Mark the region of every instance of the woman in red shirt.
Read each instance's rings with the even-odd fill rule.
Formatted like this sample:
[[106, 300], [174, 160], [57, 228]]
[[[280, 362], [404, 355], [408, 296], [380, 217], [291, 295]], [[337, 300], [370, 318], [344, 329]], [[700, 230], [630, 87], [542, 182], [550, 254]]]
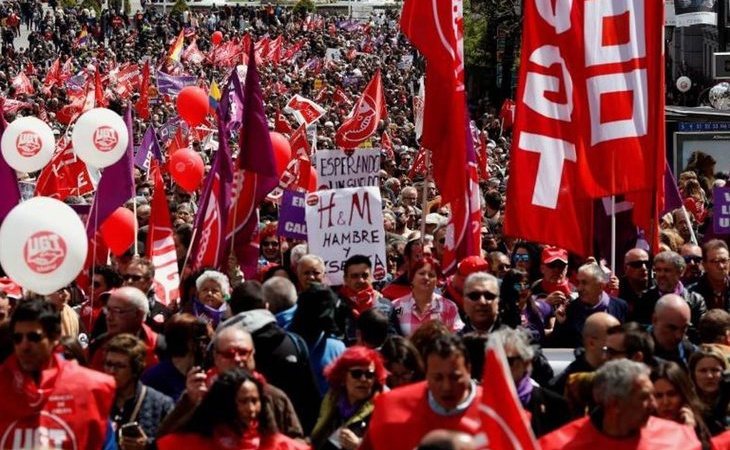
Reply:
[[265, 381], [259, 376], [242, 369], [236, 368], [220, 374], [193, 414], [173, 433], [165, 436], [157, 441], [158, 450], [178, 450], [184, 448], [204, 450], [304, 450], [310, 447], [277, 432], [269, 399], [263, 391]]

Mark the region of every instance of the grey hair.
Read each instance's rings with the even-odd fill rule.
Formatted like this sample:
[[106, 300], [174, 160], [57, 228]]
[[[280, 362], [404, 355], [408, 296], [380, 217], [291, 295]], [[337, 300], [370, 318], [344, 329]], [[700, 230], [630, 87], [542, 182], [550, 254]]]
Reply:
[[648, 366], [642, 363], [633, 361], [626, 359], [620, 359], [607, 362], [598, 369], [594, 378], [593, 391], [594, 400], [600, 405], [606, 405], [612, 400], [620, 400], [628, 398], [634, 388], [634, 383], [641, 375], [650, 375], [650, 370]]
[[213, 270], [205, 270], [196, 280], [196, 289], [199, 290], [201, 289], [203, 283], [209, 280], [212, 280], [218, 283], [224, 295], [230, 295], [231, 290], [229, 281], [227, 276], [220, 272]]
[[225, 326], [217, 330], [214, 335], [210, 345], [213, 350], [218, 350], [218, 346], [221, 338], [224, 334], [236, 332], [239, 332], [246, 336], [252, 343], [253, 341], [251, 334], [244, 328], [239, 324], [236, 326]]
[[654, 265], [658, 262], [669, 264], [673, 266], [677, 269], [680, 274], [684, 271], [686, 267], [686, 263], [683, 257], [677, 253], [673, 251], [664, 251], [657, 254], [654, 258]]
[[497, 336], [501, 341], [504, 348], [511, 347], [515, 349], [524, 362], [532, 361], [536, 352], [530, 344], [530, 339], [526, 332], [521, 329], [503, 328], [490, 334], [490, 338]]
[[299, 260], [308, 253], [308, 249], [307, 244], [298, 244], [291, 249], [290, 256], [290, 267], [295, 268], [298, 264]]
[[484, 282], [491, 282], [495, 284], [499, 289], [499, 283], [498, 279], [494, 276], [488, 273], [484, 272], [476, 272], [469, 275], [465, 280], [463, 285], [465, 290], [468, 285], [473, 283]]
[[135, 287], [129, 286], [125, 286], [113, 290], [111, 296], [120, 297], [127, 301], [139, 311], [143, 312], [145, 317], [149, 314], [149, 301], [145, 293]]
[[604, 284], [608, 282], [608, 277], [601, 267], [596, 263], [588, 263], [579, 267], [578, 272], [583, 273], [589, 276], [600, 283]]
[[262, 284], [262, 294], [266, 302], [268, 302], [271, 312], [275, 314], [291, 307], [296, 304], [297, 294], [295, 286], [289, 279], [278, 276], [274, 276]]
[[312, 254], [306, 254], [300, 258], [297, 264], [297, 269], [301, 263], [306, 261], [313, 262], [320, 264], [323, 268], [325, 264], [323, 259], [320, 256]]

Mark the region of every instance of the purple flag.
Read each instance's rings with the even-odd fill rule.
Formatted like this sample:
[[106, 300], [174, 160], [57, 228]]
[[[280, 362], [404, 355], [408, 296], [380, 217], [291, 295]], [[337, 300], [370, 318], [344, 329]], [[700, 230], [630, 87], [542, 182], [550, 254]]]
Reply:
[[258, 207], [265, 198], [278, 184], [279, 178], [276, 173], [274, 154], [263, 104], [260, 84], [252, 45], [249, 53], [248, 68], [243, 97], [244, 101], [242, 127], [240, 134], [240, 150], [237, 171], [241, 180], [234, 195], [235, 201], [229, 226], [227, 239], [230, 246], [230, 239], [234, 239], [233, 247], [240, 265], [246, 277], [251, 278], [256, 277], [258, 254]]
[[149, 171], [151, 158], [154, 157], [161, 163], [164, 161], [154, 127], [150, 125], [147, 129], [145, 133], [138, 149], [134, 161], [135, 166], [145, 171], [145, 172]]
[[716, 235], [725, 235], [730, 234], [730, 187], [715, 187], [713, 190], [713, 230]]
[[197, 77], [188, 75], [180, 76], [173, 76], [157, 70], [156, 76], [158, 91], [161, 95], [165, 95], [176, 96], [184, 87], [196, 85], [197, 81]]
[[[9, 212], [20, 202], [21, 196], [16, 174], [15, 170], [9, 166], [2, 155], [0, 153], [0, 191], [3, 195], [0, 195], [0, 224], [2, 223]], [[0, 99], [0, 138], [6, 128], [7, 123], [2, 112], [4, 103], [4, 99]]]
[[669, 166], [668, 162], [665, 162], [664, 181], [664, 191], [665, 195], [664, 204], [664, 209], [660, 215], [663, 215], [683, 206], [682, 198], [679, 191], [677, 182]]
[[277, 235], [300, 240], [307, 240], [304, 199], [306, 195], [302, 192], [293, 191], [288, 189], [283, 191], [279, 216]]
[[94, 237], [101, 224], [119, 207], [135, 195], [135, 188], [133, 174], [133, 139], [132, 116], [131, 108], [126, 108], [124, 119], [129, 137], [128, 147], [121, 159], [104, 169], [89, 214], [87, 225], [87, 235], [90, 239]]
[[225, 86], [217, 107], [217, 111], [218, 117], [220, 117], [225, 129], [230, 131], [235, 129], [241, 125], [244, 110], [243, 99], [243, 88], [238, 74], [238, 70], [234, 67], [228, 81]]
[[233, 176], [233, 167], [228, 141], [228, 134], [224, 131], [222, 123], [218, 119], [219, 141], [219, 147], [216, 153], [201, 196], [201, 202], [194, 225], [195, 234], [192, 242], [189, 265], [193, 272], [206, 267], [221, 269], [227, 260], [229, 246], [225, 246], [226, 238], [226, 230], [230, 205]]

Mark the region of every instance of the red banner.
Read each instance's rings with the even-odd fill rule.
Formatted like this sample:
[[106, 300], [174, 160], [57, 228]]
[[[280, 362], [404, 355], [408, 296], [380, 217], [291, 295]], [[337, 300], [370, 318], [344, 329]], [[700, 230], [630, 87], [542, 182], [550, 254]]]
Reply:
[[360, 98], [354, 107], [350, 116], [342, 124], [336, 133], [335, 140], [338, 147], [344, 149], [351, 149], [355, 148], [375, 133], [381, 120], [387, 118], [386, 103], [381, 81], [381, 73], [379, 68], [363, 92]]
[[[524, 5], [524, 29], [513, 150], [511, 154], [505, 234], [562, 246], [584, 255], [590, 254], [592, 249], [590, 198], [640, 191], [656, 191], [661, 182], [664, 149], [662, 28], [663, 12], [661, 2], [616, 0], [580, 2], [559, 2], [554, 6], [542, 0], [529, 0]], [[655, 208], [649, 207], [638, 211], [634, 219], [639, 223], [651, 223]]]
[[166, 198], [166, 193], [159, 166], [154, 161], [151, 172], [154, 183], [154, 193], [152, 201], [152, 207], [147, 240], [147, 255], [154, 265], [155, 269], [154, 286], [156, 299], [166, 305], [174, 305], [180, 298], [179, 286], [180, 281], [174, 235], [169, 210]]

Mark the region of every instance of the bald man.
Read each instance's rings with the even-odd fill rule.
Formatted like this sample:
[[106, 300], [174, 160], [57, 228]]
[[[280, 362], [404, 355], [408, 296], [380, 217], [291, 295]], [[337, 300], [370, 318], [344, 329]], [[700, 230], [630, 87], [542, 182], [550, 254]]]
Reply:
[[652, 318], [651, 334], [655, 342], [655, 356], [662, 359], [675, 362], [687, 369], [690, 356], [696, 350], [696, 346], [690, 342], [687, 336], [691, 318], [691, 310], [684, 298], [675, 294], [668, 294], [663, 296], [657, 301]]
[[649, 287], [649, 274], [651, 270], [651, 260], [648, 254], [645, 250], [638, 248], [630, 249], [625, 255], [624, 260], [624, 275], [620, 280], [618, 297], [625, 300], [629, 306], [629, 319], [632, 320], [634, 308]]
[[474, 441], [470, 435], [464, 433], [441, 429], [437, 429], [430, 432], [424, 436], [416, 450], [473, 450], [476, 448]]
[[584, 347], [575, 350], [576, 358], [566, 369], [550, 381], [548, 388], [561, 395], [564, 395], [565, 385], [570, 375], [574, 373], [585, 372], [592, 372], [599, 368], [605, 360], [603, 354], [603, 347], [606, 345], [607, 329], [621, 324], [614, 316], [604, 312], [600, 312], [590, 315], [586, 320], [582, 332], [583, 343]]

